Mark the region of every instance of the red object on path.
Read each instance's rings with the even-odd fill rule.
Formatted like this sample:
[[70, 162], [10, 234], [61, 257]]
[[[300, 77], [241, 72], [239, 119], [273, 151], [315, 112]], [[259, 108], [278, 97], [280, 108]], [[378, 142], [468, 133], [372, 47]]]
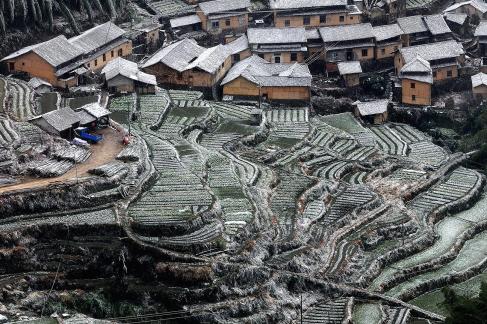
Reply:
[[126, 134], [123, 138], [122, 142], [124, 145], [128, 145], [130, 142], [130, 137], [127, 135]]

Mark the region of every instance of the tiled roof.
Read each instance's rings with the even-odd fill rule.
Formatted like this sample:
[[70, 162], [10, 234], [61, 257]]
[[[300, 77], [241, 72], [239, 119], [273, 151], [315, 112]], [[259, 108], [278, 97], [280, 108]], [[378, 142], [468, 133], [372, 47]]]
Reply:
[[465, 22], [468, 16], [467, 14], [461, 13], [445, 13], [444, 16], [445, 20], [461, 25], [463, 25]]
[[267, 87], [309, 87], [311, 84], [311, 75], [307, 65], [300, 64], [296, 63], [292, 64], [281, 64], [271, 63], [255, 55], [254, 55], [233, 66], [223, 80], [221, 85], [224, 85], [240, 77], [242, 77], [255, 84]]
[[429, 62], [419, 56], [418, 55], [415, 59], [408, 63], [403, 66], [399, 74], [400, 78], [408, 79], [433, 84], [433, 79], [432, 70]]
[[137, 63], [129, 61], [120, 57], [118, 57], [107, 64], [102, 70], [102, 74], [104, 74], [106, 80], [110, 80], [119, 75], [121, 75], [132, 80], [141, 82], [147, 84], [155, 85], [157, 84], [155, 76], [143, 72], [138, 69]]
[[80, 120], [77, 114], [70, 108], [66, 107], [46, 113], [35, 119], [42, 118], [52, 127], [59, 132], [66, 130], [70, 128], [75, 124], [79, 122]]
[[482, 1], [478, 0], [472, 0], [470, 1], [466, 1], [458, 3], [455, 3], [443, 11], [446, 12], [444, 13], [456, 11], [455, 10], [464, 6], [469, 5], [473, 7], [477, 10], [483, 14], [483, 13], [487, 12], [487, 4]]
[[459, 55], [464, 54], [464, 50], [462, 44], [452, 40], [440, 42], [406, 47], [399, 49], [406, 63], [408, 63], [415, 59], [418, 55], [427, 61], [458, 57]]
[[423, 16], [421, 15], [416, 15], [414, 16], [401, 17], [396, 20], [398, 24], [405, 34], [411, 34], [416, 33], [427, 32], [428, 28], [423, 20]]
[[295, 28], [250, 28], [247, 30], [248, 40], [250, 44], [280, 44], [299, 43], [303, 43], [307, 42], [306, 31], [304, 27], [297, 27]]
[[121, 37], [125, 34], [124, 30], [120, 28], [110, 21], [103, 24], [94, 27], [88, 30], [77, 36], [70, 38], [69, 42], [80, 49], [83, 53], [87, 54], [100, 48], [117, 39]]
[[144, 68], [154, 65], [158, 63], [162, 63], [175, 70], [179, 72], [182, 72], [190, 62], [203, 53], [205, 49], [197, 44], [195, 40], [191, 39], [184, 39], [174, 43], [162, 48], [158, 51], [150, 58], [143, 65]]
[[427, 27], [432, 35], [439, 35], [449, 33], [451, 33], [451, 31], [444, 19], [442, 15], [430, 15], [428, 16], [424, 16], [423, 18]]
[[477, 87], [481, 85], [486, 85], [487, 87], [487, 74], [481, 72], [472, 76], [471, 75], [472, 87]]
[[376, 41], [381, 41], [397, 37], [403, 34], [403, 32], [401, 28], [400, 28], [398, 24], [388, 24], [390, 25], [385, 25], [373, 27], [373, 33], [376, 39]]
[[250, 0], [217, 0], [213, 1], [202, 2], [198, 4], [202, 12], [206, 15], [217, 13], [225, 12], [234, 10], [238, 10], [245, 9], [251, 7]]
[[320, 34], [322, 38], [325, 43], [347, 41], [363, 39], [372, 38], [374, 37], [372, 25], [369, 23], [365, 23], [363, 24], [359, 24], [339, 26], [329, 27], [323, 27], [319, 29]]
[[270, 0], [270, 5], [271, 9], [291, 9], [310, 8], [314, 8], [342, 6], [347, 6], [347, 0]]
[[47, 87], [52, 87], [52, 85], [48, 82], [42, 79], [36, 77], [29, 79], [28, 85], [34, 89], [36, 89], [42, 85], [49, 86]]
[[249, 49], [249, 43], [246, 35], [242, 35], [242, 36], [231, 42], [225, 45], [225, 46], [231, 54], [236, 54], [246, 50]]
[[97, 119], [103, 117], [110, 115], [111, 113], [110, 111], [103, 107], [97, 102], [93, 103], [92, 103], [82, 106], [80, 109], [85, 111]]
[[184, 70], [188, 70], [196, 68], [200, 69], [209, 73], [215, 73], [218, 69], [225, 61], [230, 55], [229, 51], [225, 45], [221, 44], [207, 49], [192, 62], [186, 66]]
[[487, 36], [487, 21], [481, 21], [479, 25], [477, 27], [475, 31], [474, 36]]
[[184, 26], [192, 25], [194, 24], [201, 23], [201, 18], [197, 15], [196, 14], [192, 15], [186, 16], [170, 19], [170, 24], [172, 28], [176, 28]]
[[382, 100], [378, 100], [363, 102], [358, 101], [354, 103], [357, 107], [361, 116], [366, 116], [378, 114], [381, 114], [387, 111], [388, 106], [389, 102], [386, 98]]
[[341, 75], [355, 74], [362, 73], [362, 69], [359, 61], [352, 61], [350, 62], [339, 62], [337, 65], [340, 76]]

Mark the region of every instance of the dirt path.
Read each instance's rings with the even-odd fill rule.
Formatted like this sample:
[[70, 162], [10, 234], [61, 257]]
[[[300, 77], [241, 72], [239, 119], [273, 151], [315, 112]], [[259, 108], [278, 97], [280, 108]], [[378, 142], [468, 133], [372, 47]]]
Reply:
[[107, 163], [114, 160], [123, 148], [122, 139], [122, 134], [110, 128], [109, 128], [98, 131], [97, 133], [103, 135], [104, 137], [103, 141], [97, 144], [91, 146], [92, 153], [89, 159], [85, 162], [81, 164], [78, 164], [62, 176], [51, 178], [30, 178], [20, 183], [13, 184], [0, 187], [0, 194], [2, 194], [10, 191], [41, 187], [76, 179], [76, 177], [83, 177], [88, 175], [89, 170]]

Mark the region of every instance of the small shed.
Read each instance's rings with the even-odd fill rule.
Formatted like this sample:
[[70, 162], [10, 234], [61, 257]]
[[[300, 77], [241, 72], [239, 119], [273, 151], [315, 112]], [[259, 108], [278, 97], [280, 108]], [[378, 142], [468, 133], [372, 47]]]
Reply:
[[480, 98], [487, 98], [487, 74], [481, 72], [472, 76], [471, 75], [472, 87], [472, 91], [475, 97]]
[[140, 71], [138, 67], [137, 63], [129, 61], [119, 57], [109, 63], [103, 68], [102, 73], [104, 75], [108, 89], [113, 92], [122, 92], [155, 93], [155, 88], [157, 84], [156, 77], [153, 75]]
[[359, 61], [352, 61], [350, 62], [340, 62], [337, 64], [339, 73], [346, 87], [354, 87], [360, 85], [360, 74], [362, 73], [362, 69]]
[[59, 136], [66, 139], [71, 139], [73, 136], [73, 130], [80, 126], [80, 119], [78, 115], [70, 107], [66, 107], [46, 113], [31, 120], [31, 124], [32, 123], [47, 132], [51, 134]]
[[355, 107], [355, 111], [354, 112], [356, 116], [368, 121], [374, 124], [381, 124], [387, 121], [388, 117], [388, 108], [389, 102], [386, 98], [382, 100], [377, 100], [364, 102], [358, 101], [354, 103]]
[[[80, 121], [83, 125], [90, 125], [99, 127], [103, 127], [109, 125], [109, 116], [112, 112], [102, 106], [96, 102], [95, 103], [91, 103], [83, 106], [76, 112], [79, 113]], [[91, 118], [88, 117], [91, 116]]]
[[28, 85], [34, 89], [37, 94], [41, 94], [49, 92], [51, 92], [53, 87], [52, 86], [50, 83], [40, 78], [34, 77], [29, 80]]

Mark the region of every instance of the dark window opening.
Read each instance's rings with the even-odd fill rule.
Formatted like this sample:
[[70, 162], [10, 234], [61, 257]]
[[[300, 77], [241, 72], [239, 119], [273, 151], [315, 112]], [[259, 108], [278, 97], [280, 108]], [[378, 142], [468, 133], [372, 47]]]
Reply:
[[411, 88], [414, 89], [415, 89], [415, 83], [411, 83]]
[[306, 25], [310, 25], [310, 17], [303, 17], [303, 24]]
[[362, 56], [364, 57], [368, 56], [368, 49], [362, 49]]
[[327, 20], [326, 15], [320, 15], [320, 23], [324, 24], [325, 22], [326, 24], [326, 18]]
[[416, 101], [416, 96], [414, 95], [412, 95], [412, 101]]
[[225, 23], [226, 26], [230, 26], [231, 24], [230, 18], [229, 20], [228, 18], [225, 22]]
[[291, 61], [293, 61], [293, 62], [297, 61], [298, 58], [297, 53], [291, 53]]
[[290, 25], [290, 20], [285, 20], [284, 23], [285, 27], [289, 27]]
[[340, 22], [344, 22], [345, 21], [345, 17], [343, 16], [339, 16], [339, 20]]
[[240, 60], [240, 54], [234, 54], [233, 57], [234, 62], [239, 62]]

